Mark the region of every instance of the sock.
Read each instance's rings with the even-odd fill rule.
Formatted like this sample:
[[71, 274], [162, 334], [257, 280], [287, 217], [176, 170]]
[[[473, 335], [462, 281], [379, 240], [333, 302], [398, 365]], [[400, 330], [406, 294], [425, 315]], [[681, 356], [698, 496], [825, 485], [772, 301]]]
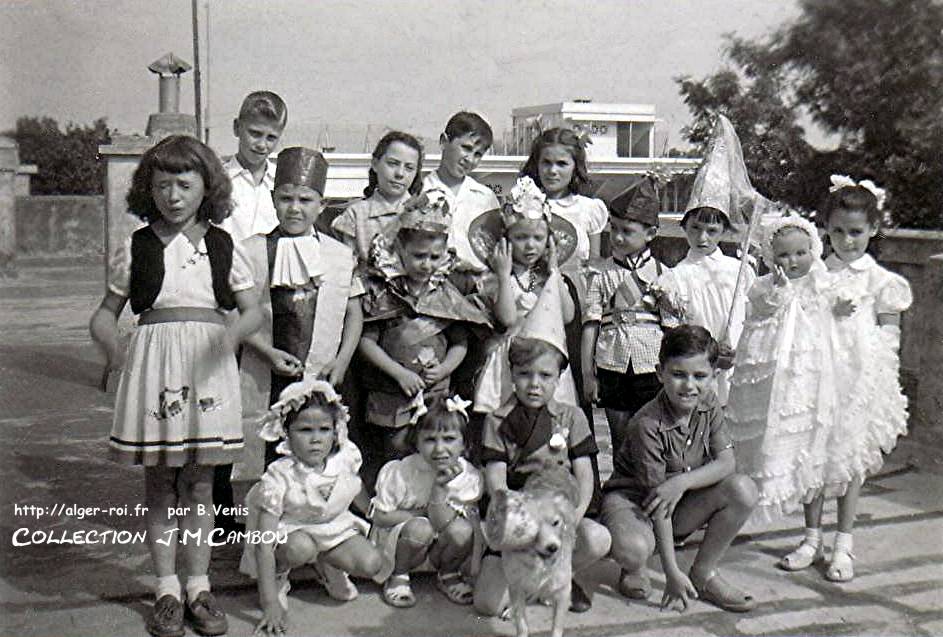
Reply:
[[181, 585], [177, 574], [167, 576], [157, 577], [156, 589], [155, 591], [157, 599], [159, 599], [165, 595], [172, 595], [176, 600], [181, 601]]
[[837, 532], [835, 536], [835, 541], [833, 551], [834, 552], [841, 550], [851, 555], [853, 548], [853, 537], [851, 533]]
[[195, 600], [200, 593], [205, 591], [210, 592], [210, 587], [208, 575], [204, 574], [205, 575], [194, 576], [192, 575], [187, 578], [186, 589], [188, 600]]
[[807, 528], [805, 530], [805, 534], [803, 543], [809, 544], [816, 548], [818, 548], [822, 543], [822, 533], [820, 528]]

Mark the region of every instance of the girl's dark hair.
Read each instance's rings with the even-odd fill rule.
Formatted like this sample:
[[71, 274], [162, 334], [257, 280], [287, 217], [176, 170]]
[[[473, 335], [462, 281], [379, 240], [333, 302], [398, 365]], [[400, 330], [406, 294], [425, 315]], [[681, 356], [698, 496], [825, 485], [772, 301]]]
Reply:
[[543, 150], [549, 146], [556, 145], [564, 146], [570, 153], [575, 165], [573, 175], [568, 187], [569, 194], [582, 194], [587, 191], [590, 181], [588, 174], [585, 148], [579, 137], [573, 130], [566, 128], [552, 128], [545, 131], [532, 142], [530, 154], [520, 171], [519, 176], [530, 176], [540, 189], [544, 189], [539, 176], [539, 162]]
[[[422, 166], [424, 155], [423, 147], [417, 138], [407, 133], [399, 131], [390, 131], [379, 140], [372, 154], [372, 159], [380, 161], [392, 143], [399, 142], [417, 151], [418, 157], [415, 176], [408, 188], [410, 194], [417, 195], [421, 192], [422, 182]], [[364, 197], [369, 198], [377, 188], [378, 182], [376, 173], [371, 165], [368, 174], [368, 184], [363, 191]]]
[[683, 215], [681, 223], [682, 228], [686, 228], [687, 224], [693, 219], [701, 223], [721, 223], [724, 227], [725, 231], [731, 230], [731, 224], [729, 218], [722, 212], [716, 208], [708, 207], [698, 207], [690, 210]]
[[712, 368], [716, 367], [719, 354], [719, 347], [717, 342], [705, 327], [694, 325], [682, 325], [675, 328], [666, 329], [660, 347], [658, 356], [659, 364], [663, 367], [671, 358], [685, 358], [704, 354], [708, 355], [708, 360]]
[[290, 431], [291, 425], [295, 422], [302, 412], [310, 408], [316, 408], [324, 410], [332, 416], [335, 432], [335, 439], [332, 448], [332, 453], [339, 451], [339, 442], [336, 435], [338, 419], [342, 416], [342, 408], [336, 403], [328, 403], [321, 394], [314, 394], [309, 397], [295, 409], [289, 411], [284, 420], [284, 426], [286, 433]]
[[871, 225], [880, 227], [882, 220], [882, 214], [877, 205], [877, 199], [871, 191], [861, 186], [846, 186], [828, 194], [822, 206], [823, 216], [822, 222], [826, 225], [832, 213], [837, 210], [860, 211], [866, 214], [868, 221]]
[[197, 220], [219, 223], [229, 216], [232, 208], [231, 193], [231, 182], [218, 158], [210, 148], [195, 138], [183, 135], [174, 135], [166, 138], [145, 152], [132, 178], [131, 186], [126, 198], [129, 213], [134, 215], [149, 223], [162, 218], [152, 196], [152, 181], [154, 172], [158, 170], [173, 174], [195, 171], [199, 173], [204, 183], [204, 196], [197, 213]]
[[411, 427], [408, 433], [408, 443], [413, 449], [417, 448], [419, 434], [424, 431], [453, 430], [460, 432], [466, 447], [468, 446], [467, 429], [468, 419], [458, 411], [449, 411], [445, 402], [445, 397], [434, 397], [427, 405], [427, 412], [420, 418], [415, 426]]
[[396, 238], [398, 242], [402, 245], [415, 241], [424, 240], [443, 239], [447, 241], [448, 237], [447, 232], [436, 232], [431, 230], [416, 228], [400, 228], [397, 233]]
[[566, 356], [555, 347], [548, 342], [540, 339], [521, 337], [516, 337], [511, 340], [508, 355], [509, 363], [511, 368], [529, 364], [541, 356], [548, 353], [553, 353], [558, 359], [560, 372], [566, 369], [568, 362]]

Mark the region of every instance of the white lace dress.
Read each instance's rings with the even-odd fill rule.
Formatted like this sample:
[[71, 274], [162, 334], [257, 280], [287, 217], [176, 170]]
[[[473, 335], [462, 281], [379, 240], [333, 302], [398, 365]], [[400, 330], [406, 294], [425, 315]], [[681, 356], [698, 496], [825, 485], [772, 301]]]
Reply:
[[819, 261], [808, 274], [781, 287], [775, 286], [771, 274], [760, 278], [749, 291], [747, 315], [737, 349], [731, 382], [728, 407], [729, 432], [734, 439], [738, 470], [754, 478], [760, 493], [754, 517], [767, 522], [795, 511], [814, 497], [825, 483], [828, 459], [827, 445], [834, 425], [835, 409], [835, 387], [831, 347], [832, 307], [835, 298], [830, 289], [834, 280]]
[[907, 400], [902, 392], [899, 379], [899, 360], [896, 340], [877, 325], [877, 314], [902, 312], [912, 305], [912, 295], [909, 283], [902, 277], [883, 268], [869, 254], [847, 264], [832, 254], [826, 261], [827, 266], [837, 279], [838, 295], [856, 301], [856, 311], [852, 316], [836, 323], [833, 337], [835, 353], [837, 393], [840, 407], [834, 434], [829, 441], [829, 461], [826, 479], [827, 494], [842, 495], [852, 480], [862, 480], [879, 469], [883, 463], [882, 452], [893, 450], [898, 436], [907, 432]]

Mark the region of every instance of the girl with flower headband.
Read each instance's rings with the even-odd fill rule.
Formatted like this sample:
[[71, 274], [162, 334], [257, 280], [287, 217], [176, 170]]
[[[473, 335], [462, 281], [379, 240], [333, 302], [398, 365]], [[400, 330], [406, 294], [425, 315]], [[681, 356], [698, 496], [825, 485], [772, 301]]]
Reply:
[[[490, 266], [492, 273], [481, 281], [479, 299], [490, 311], [499, 330], [486, 343], [487, 358], [478, 377], [474, 400], [475, 412], [491, 413], [510, 398], [512, 390], [508, 353], [511, 340], [527, 328], [527, 323], [535, 308], [552, 304], [559, 309], [559, 315], [554, 317], [555, 327], [562, 333], [565, 325], [575, 318], [575, 306], [559, 272], [559, 262], [568, 259], [577, 247], [576, 231], [572, 224], [551, 212], [545, 195], [530, 177], [521, 177], [517, 181], [503, 210], [486, 213], [473, 221], [469, 233], [472, 249]], [[576, 391], [568, 364], [554, 396], [557, 401], [576, 405]], [[560, 347], [565, 351], [567, 346], [561, 342]], [[540, 329], [550, 329], [542, 323]]]
[[419, 204], [405, 211], [373, 241], [364, 277], [366, 293], [363, 298], [364, 326], [358, 350], [369, 365], [363, 372], [363, 384], [366, 391], [366, 425], [362, 438], [367, 444], [368, 466], [364, 476], [371, 488], [376, 471], [384, 462], [409, 454], [407, 435], [425, 401], [449, 393], [452, 374], [467, 352], [467, 327], [473, 324], [488, 325], [488, 318], [463, 296], [448, 279], [453, 256], [446, 246], [452, 216], [444, 196], [433, 191], [421, 195]]
[[781, 565], [788, 570], [804, 569], [823, 557], [821, 525], [823, 497], [838, 497], [838, 529], [826, 578], [842, 583], [853, 578], [852, 532], [860, 489], [865, 478], [879, 469], [883, 462], [882, 452], [887, 453], [896, 445], [897, 437], [907, 432], [907, 402], [899, 383], [900, 316], [912, 303], [911, 288], [904, 278], [883, 268], [867, 252], [870, 239], [877, 235], [882, 223], [882, 211], [886, 193], [869, 180], [857, 182], [847, 176], [833, 175], [823, 210], [823, 218], [832, 250], [824, 263], [836, 279], [836, 289], [840, 297], [853, 302], [854, 310], [849, 318], [837, 322], [833, 337], [837, 405], [834, 429], [827, 442], [824, 488], [805, 508], [805, 537], [799, 547], [784, 558]]
[[266, 415], [259, 436], [268, 441], [280, 441], [277, 451], [284, 456], [269, 465], [261, 479], [248, 493], [246, 531], [278, 539], [268, 543], [246, 543], [239, 569], [257, 579], [263, 615], [256, 629], [257, 634], [283, 634], [287, 626], [287, 595], [290, 587], [288, 577], [291, 569], [310, 564], [319, 569], [331, 597], [340, 601], [353, 600], [359, 593], [345, 573], [372, 578], [381, 567], [380, 555], [366, 537], [369, 525], [349, 511], [350, 505], [362, 490], [358, 472], [361, 462], [360, 452], [348, 438], [348, 410], [330, 384], [320, 380], [304, 380], [288, 386]]
[[450, 601], [462, 605], [472, 604], [473, 590], [467, 579], [476, 574], [483, 546], [479, 524], [477, 503], [483, 492], [483, 483], [479, 471], [463, 457], [469, 402], [456, 395], [450, 398], [436, 398], [409, 432], [416, 452], [400, 460], [393, 460], [384, 465], [379, 475], [369, 514], [373, 522], [371, 536], [382, 556], [382, 566], [374, 578], [383, 584], [383, 599], [393, 607], [411, 607], [417, 602], [410, 585], [409, 573], [428, 559], [437, 571], [437, 586]]
[[833, 434], [837, 405], [832, 346], [833, 326], [850, 315], [851, 303], [836, 296], [833, 289], [834, 277], [828, 273], [821, 259], [823, 247], [815, 225], [796, 214], [775, 219], [765, 227], [762, 243], [763, 259], [771, 273], [759, 278], [748, 292], [746, 319], [736, 352], [727, 412], [732, 436], [737, 440], [736, 454], [739, 468], [756, 482], [760, 492], [755, 515], [765, 521], [784, 516], [813, 501], [825, 484], [829, 460], [829, 441]]

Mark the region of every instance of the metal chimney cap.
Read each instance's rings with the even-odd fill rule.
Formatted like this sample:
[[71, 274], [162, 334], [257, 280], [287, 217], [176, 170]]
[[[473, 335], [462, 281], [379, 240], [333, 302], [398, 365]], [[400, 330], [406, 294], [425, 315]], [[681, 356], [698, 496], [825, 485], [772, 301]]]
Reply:
[[173, 52], [169, 52], [151, 64], [147, 68], [152, 72], [164, 76], [175, 75], [179, 75], [188, 71], [193, 67], [184, 60], [178, 57]]

